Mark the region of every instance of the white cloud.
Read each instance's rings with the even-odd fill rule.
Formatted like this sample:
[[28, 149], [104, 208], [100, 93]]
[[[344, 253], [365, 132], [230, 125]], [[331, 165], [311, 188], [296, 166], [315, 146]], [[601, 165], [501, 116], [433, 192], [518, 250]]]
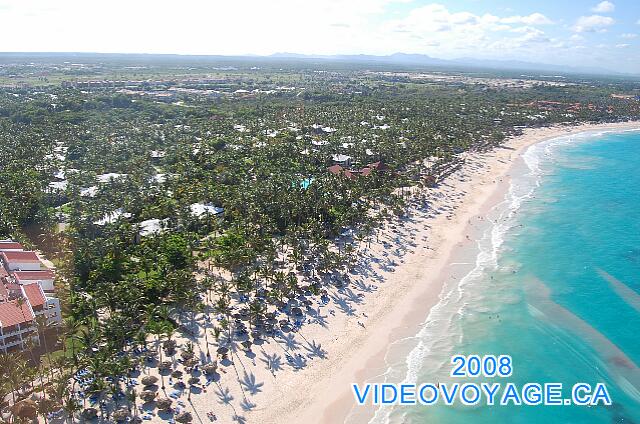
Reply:
[[600, 13], [609, 13], [614, 11], [615, 7], [614, 3], [605, 0], [599, 3], [591, 9], [593, 12]]
[[630, 47], [630, 44], [622, 43], [623, 44], [618, 44], [614, 47], [619, 48], [626, 48]]
[[[428, 53], [444, 57], [453, 57], [464, 54], [472, 55], [479, 53], [503, 55], [509, 48], [511, 53], [518, 49], [530, 49], [541, 43], [553, 41], [543, 32], [535, 27], [552, 23], [551, 19], [540, 13], [534, 13], [527, 15], [499, 16], [488, 13], [479, 15], [468, 12], [453, 12], [441, 4], [429, 4], [412, 9], [405, 17], [383, 23], [380, 34], [388, 33], [390, 37], [382, 37], [384, 44], [394, 37], [396, 45], [402, 45], [404, 50], [417, 51], [429, 46]], [[508, 33], [518, 33], [518, 37]]]
[[523, 34], [518, 40], [523, 43], [538, 42], [548, 42], [552, 40], [542, 31], [536, 28], [526, 26], [524, 27], [519, 27], [513, 29], [510, 31]]
[[500, 20], [503, 23], [509, 24], [518, 23], [529, 25], [546, 25], [551, 24], [554, 22], [544, 15], [536, 12], [526, 16], [512, 16], [504, 18]]
[[638, 37], [638, 34], [634, 33], [623, 33], [622, 35], [621, 33], [621, 38], [628, 39], [634, 39]]
[[613, 25], [616, 21], [612, 18], [599, 15], [592, 15], [590, 16], [583, 16], [579, 17], [576, 23], [573, 27], [573, 30], [578, 33], [583, 32], [605, 32], [607, 27]]

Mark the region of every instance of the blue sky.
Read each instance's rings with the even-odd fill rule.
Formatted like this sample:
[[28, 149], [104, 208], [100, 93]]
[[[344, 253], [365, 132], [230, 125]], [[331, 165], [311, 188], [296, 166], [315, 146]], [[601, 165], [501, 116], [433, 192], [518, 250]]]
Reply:
[[289, 52], [313, 54], [389, 54], [397, 52], [420, 53], [442, 58], [468, 57], [494, 59], [510, 59], [566, 65], [593, 66], [640, 74], [640, 0], [590, 1], [541, 0], [537, 1], [475, 0], [440, 1], [408, 0], [185, 0], [178, 1], [124, 0], [97, 1], [77, 0], [0, 0], [0, 51], [69, 51], [202, 54], [269, 54], [277, 52]]

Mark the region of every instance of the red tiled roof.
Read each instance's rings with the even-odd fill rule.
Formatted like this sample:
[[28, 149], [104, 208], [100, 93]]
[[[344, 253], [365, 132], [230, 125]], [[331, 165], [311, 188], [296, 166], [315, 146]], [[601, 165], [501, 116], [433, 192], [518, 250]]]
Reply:
[[40, 271], [16, 271], [13, 273], [17, 280], [27, 281], [44, 280], [50, 280], [54, 279], [55, 274], [50, 270], [44, 270]]
[[328, 169], [329, 172], [335, 175], [337, 175], [341, 173], [344, 169], [342, 166], [335, 164], [337, 165], [330, 166]]
[[24, 291], [28, 300], [32, 307], [32, 308], [36, 308], [42, 306], [47, 302], [42, 292], [40, 285], [36, 283], [28, 284], [23, 286]]
[[342, 175], [349, 179], [353, 179], [357, 177], [349, 170], [346, 170], [346, 169], [339, 165], [334, 165], [328, 168], [327, 168], [329, 172], [335, 175]]
[[36, 252], [30, 251], [6, 251], [1, 253], [6, 260], [10, 262], [41, 262], [35, 253]]
[[16, 301], [13, 301], [0, 304], [0, 327], [4, 327], [4, 328], [13, 326], [33, 320], [34, 318], [29, 305], [25, 302], [20, 309]]
[[7, 241], [0, 241], [0, 250], [7, 249], [23, 249], [23, 247], [20, 243]]
[[376, 169], [380, 171], [385, 171], [389, 169], [389, 168], [385, 163], [381, 161], [376, 161], [378, 162], [371, 163], [367, 165], [367, 167], [372, 169]]

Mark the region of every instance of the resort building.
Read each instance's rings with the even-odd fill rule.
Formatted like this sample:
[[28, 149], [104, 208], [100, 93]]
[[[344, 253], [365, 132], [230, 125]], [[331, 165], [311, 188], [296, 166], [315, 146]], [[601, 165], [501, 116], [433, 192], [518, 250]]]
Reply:
[[6, 353], [12, 351], [24, 349], [26, 343], [28, 339], [32, 340], [34, 344], [38, 344], [39, 338], [35, 321], [35, 315], [30, 305], [26, 302], [21, 302], [17, 300], [0, 303], [0, 352]]
[[341, 154], [332, 154], [332, 159], [335, 164], [340, 165], [344, 167], [351, 167], [352, 163], [352, 157], [347, 155]]
[[43, 270], [35, 271], [15, 271], [13, 274], [17, 284], [24, 285], [30, 284], [37, 283], [41, 286], [43, 291], [47, 293], [53, 294], [55, 292], [54, 283], [54, 272], [48, 269]]
[[59, 300], [54, 296], [55, 292], [54, 282], [55, 276], [54, 272], [46, 267], [34, 251], [25, 251], [20, 244], [10, 241], [0, 241], [0, 352], [5, 352], [24, 350], [28, 339], [37, 345], [40, 339], [37, 322], [39, 317], [49, 326], [59, 324], [62, 320]]
[[23, 247], [20, 243], [14, 242], [10, 240], [0, 240], [0, 252], [9, 251], [22, 251]]
[[42, 264], [35, 252], [29, 251], [5, 251], [0, 253], [0, 257], [7, 271], [37, 271], [41, 270]]
[[23, 296], [29, 303], [36, 318], [42, 316], [45, 318], [48, 325], [52, 325], [61, 322], [60, 309], [60, 304], [58, 298], [47, 297], [39, 284], [34, 283], [22, 286], [21, 287]]

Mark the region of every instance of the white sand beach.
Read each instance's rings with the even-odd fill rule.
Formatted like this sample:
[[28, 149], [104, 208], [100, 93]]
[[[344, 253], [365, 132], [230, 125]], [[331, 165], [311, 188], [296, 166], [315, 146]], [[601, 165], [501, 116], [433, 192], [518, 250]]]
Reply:
[[[188, 400], [188, 389], [177, 396], [183, 404], [181, 409], [193, 413], [195, 422], [280, 424], [285, 423], [342, 423], [355, 405], [350, 384], [361, 383], [382, 373], [385, 367], [384, 357], [391, 342], [414, 334], [437, 302], [445, 280], [464, 276], [452, 274], [451, 262], [465, 255], [476, 255], [475, 244], [476, 225], [483, 219], [489, 209], [503, 199], [509, 186], [510, 172], [528, 146], [544, 140], [567, 134], [595, 130], [638, 128], [638, 123], [526, 129], [523, 135], [508, 140], [503, 146], [488, 152], [468, 154], [465, 164], [436, 188], [424, 189], [412, 204], [408, 216], [388, 224], [369, 244], [363, 241], [359, 251], [360, 262], [351, 275], [352, 285], [329, 293], [331, 300], [326, 306], [313, 305], [314, 312], [308, 315], [310, 321], [299, 330], [252, 348], [251, 352], [240, 349], [230, 353], [230, 360], [219, 365], [219, 377], [204, 385], [206, 379], [201, 377], [202, 385], [195, 389]], [[361, 409], [349, 422], [368, 422], [374, 411]], [[201, 357], [206, 351], [204, 336], [199, 338], [195, 353]], [[150, 422], [165, 422], [166, 417], [153, 415]], [[174, 390], [166, 377], [167, 393]], [[175, 337], [179, 344], [184, 344], [185, 339]], [[209, 349], [214, 353], [217, 347], [212, 344]], [[200, 315], [195, 322], [204, 321]]]

